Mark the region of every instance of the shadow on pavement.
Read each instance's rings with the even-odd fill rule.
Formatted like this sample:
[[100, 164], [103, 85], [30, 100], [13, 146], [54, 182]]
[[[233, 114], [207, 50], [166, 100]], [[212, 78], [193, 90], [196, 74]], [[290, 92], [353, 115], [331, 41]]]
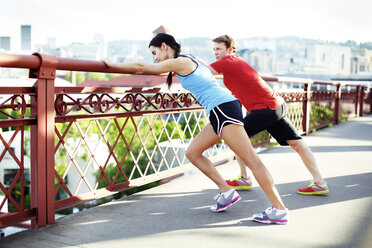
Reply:
[[[47, 240], [58, 236], [59, 243], [54, 243], [52, 247], [65, 247], [72, 242], [75, 245], [118, 239], [128, 239], [162, 233], [166, 233], [178, 230], [194, 230], [221, 227], [236, 227], [240, 226], [251, 227], [262, 227], [262, 224], [251, 221], [251, 216], [262, 211], [269, 206], [269, 202], [260, 187], [255, 187], [250, 191], [239, 191], [242, 197], [241, 201], [224, 212], [216, 213], [210, 212], [209, 208], [213, 203], [212, 195], [217, 191], [211, 189], [194, 192], [148, 194], [144, 193], [130, 196], [117, 201], [78, 213], [58, 220], [56, 224], [44, 228], [43, 235], [38, 234], [38, 238]], [[357, 199], [372, 197], [372, 173], [326, 178], [331, 188], [331, 193], [324, 196], [305, 196], [295, 193], [296, 189], [301, 187], [308, 182], [298, 182], [278, 184], [277, 187], [287, 207], [292, 210], [330, 204]], [[26, 233], [20, 233], [7, 237], [1, 241], [5, 247], [14, 247], [5, 245], [16, 244], [16, 240]], [[364, 233], [359, 230], [355, 230], [355, 240]], [[371, 216], [364, 225], [370, 226]], [[38, 232], [38, 230], [31, 230], [27, 232]], [[329, 214], [333, 214], [330, 207]]]

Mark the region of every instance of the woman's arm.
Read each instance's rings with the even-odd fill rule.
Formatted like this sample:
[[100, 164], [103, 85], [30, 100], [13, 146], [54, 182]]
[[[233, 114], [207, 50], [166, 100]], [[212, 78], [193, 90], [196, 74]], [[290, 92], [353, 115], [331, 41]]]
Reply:
[[168, 59], [159, 63], [149, 64], [138, 62], [120, 63], [116, 63], [112, 61], [108, 58], [106, 58], [102, 61], [110, 68], [114, 68], [122, 70], [126, 73], [131, 74], [139, 73], [148, 74], [159, 74], [169, 72], [174, 72], [178, 73], [184, 70], [185, 69], [185, 65], [189, 63], [189, 61], [182, 59]]
[[112, 59], [106, 58], [102, 60], [106, 65], [109, 68], [119, 69], [124, 71], [124, 73], [132, 74], [141, 72], [143, 71], [141, 63], [134, 62], [128, 63], [116, 63], [111, 60]]

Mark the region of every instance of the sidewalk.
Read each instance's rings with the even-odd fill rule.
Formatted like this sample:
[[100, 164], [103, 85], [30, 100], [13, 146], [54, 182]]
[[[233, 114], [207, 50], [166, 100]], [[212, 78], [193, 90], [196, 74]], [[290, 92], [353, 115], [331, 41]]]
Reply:
[[[252, 191], [240, 191], [242, 200], [224, 212], [214, 214], [208, 209], [214, 203], [213, 196], [219, 192], [212, 182], [201, 173], [177, 179], [167, 184], [103, 205], [58, 219], [55, 224], [36, 230], [25, 231], [0, 239], [0, 248], [17, 247], [100, 247], [170, 247], [174, 248], [193, 247], [283, 247], [287, 248], [328, 247], [371, 247], [372, 237], [372, 116], [367, 116], [316, 132], [304, 138], [313, 151], [322, 172], [329, 184], [331, 192], [325, 196], [306, 196], [297, 194], [296, 189], [307, 186], [311, 177], [298, 156], [289, 147], [274, 147], [263, 151], [259, 155], [272, 173], [274, 180], [286, 206], [290, 209], [291, 219], [289, 225], [267, 225], [253, 222], [251, 216], [262, 211], [269, 206], [269, 202], [255, 181]], [[234, 161], [217, 167], [225, 178], [235, 177], [238, 173], [238, 165]]]

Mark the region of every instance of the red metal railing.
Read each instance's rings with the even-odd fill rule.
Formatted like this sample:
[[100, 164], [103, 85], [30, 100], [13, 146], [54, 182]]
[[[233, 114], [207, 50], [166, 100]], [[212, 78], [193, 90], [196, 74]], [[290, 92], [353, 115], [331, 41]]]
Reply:
[[[27, 220], [31, 220], [31, 227], [36, 228], [54, 222], [55, 212], [120, 191], [152, 182], [177, 174], [192, 168], [184, 155], [185, 148], [190, 140], [200, 131], [207, 119], [206, 113], [190, 93], [162, 93], [157, 90], [139, 91], [126, 91], [120, 88], [68, 87], [55, 87], [54, 82], [57, 70], [122, 73], [120, 70], [108, 69], [103, 62], [72, 59], [57, 58], [48, 55], [36, 54], [31, 56], [0, 54], [0, 67], [21, 68], [29, 69], [29, 76], [38, 79], [33, 87], [0, 87], [0, 145], [0, 171], [11, 163], [11, 173], [0, 179], [0, 188], [4, 198], [0, 202], [0, 227], [19, 224]], [[264, 77], [267, 82], [289, 83], [303, 85], [300, 90], [280, 93], [289, 105], [289, 116], [301, 133], [306, 134], [314, 129], [372, 112], [371, 93], [365, 86], [279, 77]], [[206, 156], [215, 161], [232, 155], [228, 148], [221, 142], [207, 151]], [[265, 131], [250, 139], [256, 146], [268, 143], [271, 139]], [[321, 86], [326, 89], [313, 89], [313, 86]], [[5, 205], [12, 206], [8, 211], [4, 211]]]

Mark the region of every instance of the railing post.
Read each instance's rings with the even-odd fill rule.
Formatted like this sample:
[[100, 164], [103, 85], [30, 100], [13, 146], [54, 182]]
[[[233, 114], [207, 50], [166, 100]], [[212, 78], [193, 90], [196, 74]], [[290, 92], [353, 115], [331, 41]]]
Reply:
[[363, 111], [364, 113], [364, 105], [363, 107], [364, 103], [365, 87], [363, 86], [361, 86], [360, 92], [359, 107], [360, 105], [359, 110], [359, 116], [363, 116], [364, 115]]
[[32, 156], [31, 160], [32, 166], [32, 183], [33, 187], [32, 192], [33, 196], [31, 200], [31, 206], [37, 208], [37, 223], [33, 223], [33, 227], [39, 227], [54, 223], [55, 219], [54, 196], [54, 120], [55, 116], [54, 111], [54, 81], [56, 73], [57, 59], [53, 56], [38, 54], [33, 54], [40, 58], [41, 62], [40, 67], [30, 71], [29, 78], [38, 78], [35, 84], [36, 90], [36, 99], [32, 103], [33, 114], [36, 114], [37, 126], [31, 129], [31, 152]]
[[334, 107], [334, 124], [338, 124], [339, 122], [339, 110], [340, 106], [341, 90], [341, 84], [337, 84], [336, 87], [336, 93]]
[[360, 86], [356, 86], [356, 90], [355, 103], [355, 117], [358, 117], [360, 114], [360, 107], [359, 109], [360, 105], [359, 107], [360, 95], [361, 95], [360, 92]]
[[368, 96], [370, 105], [370, 108], [369, 113], [372, 114], [372, 88], [369, 88]]
[[306, 135], [308, 135], [310, 131], [310, 118], [311, 106], [310, 102], [311, 94], [311, 85], [310, 83], [306, 83], [305, 85], [304, 83], [305, 98], [303, 102], [303, 112], [302, 127], [305, 134]]

